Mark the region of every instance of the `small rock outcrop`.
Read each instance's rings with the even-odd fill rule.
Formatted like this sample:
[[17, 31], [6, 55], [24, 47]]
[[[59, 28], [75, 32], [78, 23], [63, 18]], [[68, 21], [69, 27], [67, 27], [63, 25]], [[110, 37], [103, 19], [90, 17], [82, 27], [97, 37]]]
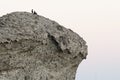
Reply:
[[56, 22], [46, 18], [33, 13], [25, 12], [14, 12], [0, 17], [0, 80], [75, 80], [75, 76], [77, 68], [79, 64], [82, 60], [86, 58], [87, 54], [87, 46], [85, 41], [77, 34], [71, 30], [64, 27], [60, 25]]

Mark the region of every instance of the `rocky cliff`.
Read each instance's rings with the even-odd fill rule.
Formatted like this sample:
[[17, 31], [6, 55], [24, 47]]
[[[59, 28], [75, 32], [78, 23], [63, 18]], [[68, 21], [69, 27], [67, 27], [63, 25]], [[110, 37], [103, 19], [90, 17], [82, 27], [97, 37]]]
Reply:
[[56, 22], [44, 17], [40, 16], [39, 15], [27, 12], [14, 12], [0, 17], [0, 80], [75, 80], [76, 69], [81, 61], [86, 58], [87, 54], [87, 46], [85, 41], [77, 34], [71, 30], [64, 27], [60, 25]]

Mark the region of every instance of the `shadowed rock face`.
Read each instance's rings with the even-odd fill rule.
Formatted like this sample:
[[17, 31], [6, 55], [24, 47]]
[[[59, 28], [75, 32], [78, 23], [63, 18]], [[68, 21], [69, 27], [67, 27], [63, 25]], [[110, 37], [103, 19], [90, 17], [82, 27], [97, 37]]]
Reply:
[[78, 35], [71, 30], [65, 28], [54, 21], [53, 21], [41, 16], [26, 12], [13, 12], [13, 13], [5, 15], [1, 17], [0, 18], [0, 80], [75, 80], [76, 69], [81, 61], [86, 58], [87, 54], [87, 49], [86, 42]]

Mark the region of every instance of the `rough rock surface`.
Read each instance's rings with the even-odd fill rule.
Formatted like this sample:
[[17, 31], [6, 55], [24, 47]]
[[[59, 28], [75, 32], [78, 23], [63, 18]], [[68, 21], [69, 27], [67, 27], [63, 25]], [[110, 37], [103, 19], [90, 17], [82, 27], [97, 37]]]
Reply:
[[87, 49], [86, 42], [78, 35], [71, 30], [65, 28], [54, 21], [53, 21], [41, 16], [26, 12], [13, 12], [13, 13], [5, 15], [1, 17], [0, 18], [0, 80], [75, 80], [76, 69], [81, 61], [86, 58], [87, 54]]

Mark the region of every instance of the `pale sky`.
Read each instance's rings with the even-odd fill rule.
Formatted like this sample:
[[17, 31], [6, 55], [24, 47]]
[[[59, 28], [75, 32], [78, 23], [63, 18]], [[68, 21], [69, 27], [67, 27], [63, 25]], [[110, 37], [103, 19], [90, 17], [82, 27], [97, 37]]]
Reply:
[[0, 0], [0, 16], [4, 15], [11, 12], [18, 11], [26, 11], [30, 12], [32, 8], [33, 9], [40, 15], [41, 15], [56, 21], [62, 25], [73, 30], [73, 31], [77, 33], [82, 37], [83, 37], [86, 42], [87, 42], [88, 48], [88, 54], [87, 59], [82, 61], [77, 71], [76, 80], [120, 80], [120, 33], [120, 0]]

